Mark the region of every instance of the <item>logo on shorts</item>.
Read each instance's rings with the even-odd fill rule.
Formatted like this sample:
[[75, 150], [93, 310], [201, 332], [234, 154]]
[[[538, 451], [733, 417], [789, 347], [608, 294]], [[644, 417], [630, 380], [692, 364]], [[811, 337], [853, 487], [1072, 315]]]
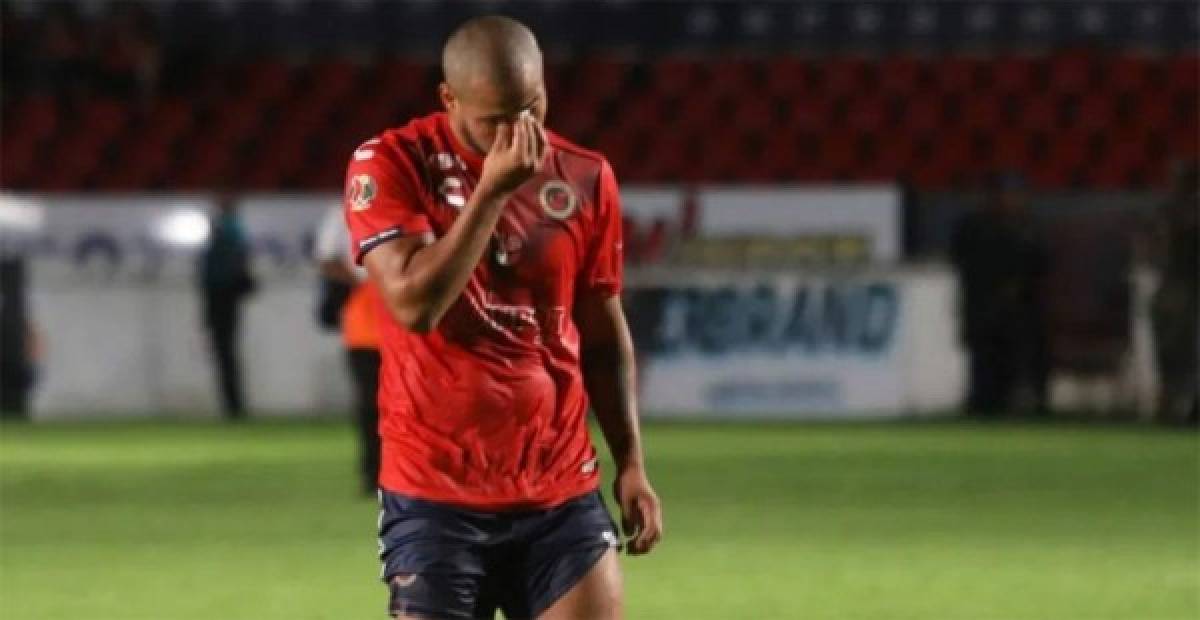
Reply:
[[605, 543], [612, 547], [619, 547], [619, 542], [616, 536], [613, 531], [608, 530], [602, 531], [601, 537]]
[[371, 205], [372, 200], [376, 197], [377, 191], [376, 183], [372, 176], [368, 174], [359, 174], [352, 177], [346, 189], [346, 199], [350, 203], [352, 211], [362, 211], [368, 209]]
[[594, 457], [584, 462], [581, 466], [580, 472], [585, 475], [591, 474], [595, 472], [597, 467], [597, 459], [598, 458]]
[[397, 575], [392, 578], [392, 584], [400, 588], [404, 588], [412, 586], [417, 580], [418, 576], [416, 573], [405, 575]]
[[552, 180], [546, 182], [542, 187], [539, 193], [539, 201], [545, 213], [556, 220], [566, 220], [576, 212], [578, 205], [578, 198], [571, 186], [561, 180]]

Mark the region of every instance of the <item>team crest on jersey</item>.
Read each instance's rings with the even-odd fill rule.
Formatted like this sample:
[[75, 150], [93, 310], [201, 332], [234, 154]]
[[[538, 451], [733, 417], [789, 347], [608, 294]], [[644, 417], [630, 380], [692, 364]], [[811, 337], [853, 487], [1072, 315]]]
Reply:
[[578, 207], [578, 198], [571, 186], [561, 180], [552, 180], [546, 182], [542, 187], [539, 193], [539, 201], [545, 213], [552, 218], [559, 220], [569, 219], [576, 211]]
[[346, 199], [350, 203], [352, 211], [362, 211], [368, 209], [377, 194], [377, 187], [374, 178], [368, 174], [360, 174], [352, 177], [346, 190]]

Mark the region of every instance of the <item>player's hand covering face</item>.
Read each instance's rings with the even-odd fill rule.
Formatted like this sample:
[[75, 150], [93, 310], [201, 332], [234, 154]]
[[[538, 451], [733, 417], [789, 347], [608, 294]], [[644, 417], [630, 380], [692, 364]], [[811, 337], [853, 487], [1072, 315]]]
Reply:
[[511, 192], [539, 171], [545, 158], [547, 146], [547, 138], [543, 129], [527, 110], [521, 114], [515, 122], [503, 122], [498, 125], [494, 141], [484, 161], [479, 187], [503, 193]]

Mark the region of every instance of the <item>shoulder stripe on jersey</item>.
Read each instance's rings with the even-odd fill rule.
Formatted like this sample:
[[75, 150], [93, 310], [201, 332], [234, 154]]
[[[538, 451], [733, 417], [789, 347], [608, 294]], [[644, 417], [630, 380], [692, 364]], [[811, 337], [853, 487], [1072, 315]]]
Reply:
[[360, 258], [372, 249], [385, 242], [403, 235], [404, 233], [403, 229], [399, 227], [393, 227], [380, 232], [359, 241], [358, 248]]

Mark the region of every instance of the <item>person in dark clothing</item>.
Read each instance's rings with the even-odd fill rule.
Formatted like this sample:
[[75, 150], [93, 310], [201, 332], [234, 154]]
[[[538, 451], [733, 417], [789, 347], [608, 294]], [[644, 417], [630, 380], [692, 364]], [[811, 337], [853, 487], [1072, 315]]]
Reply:
[[255, 290], [256, 284], [250, 268], [250, 250], [247, 234], [237, 213], [235, 203], [226, 196], [219, 200], [217, 214], [211, 222], [209, 241], [201, 256], [199, 269], [204, 321], [214, 354], [223, 409], [227, 418], [236, 420], [245, 417], [245, 402], [237, 343], [241, 305]]
[[1036, 412], [1046, 411], [1049, 362], [1042, 283], [1047, 269], [1047, 250], [1027, 209], [1023, 182], [1015, 177], [1004, 177], [995, 182], [984, 208], [963, 217], [955, 227], [951, 242], [951, 257], [959, 279], [961, 295], [961, 337], [969, 355], [969, 383], [967, 410], [974, 415], [997, 415], [1012, 408], [1016, 389], [1023, 379], [1030, 384]]
[[1200, 171], [1196, 162], [1179, 163], [1174, 173], [1174, 186], [1168, 200], [1157, 211], [1154, 246], [1158, 251], [1156, 256], [1160, 274], [1160, 283], [1153, 296], [1151, 310], [1159, 381], [1158, 418], [1164, 423], [1200, 422], [1198, 408], [1198, 349], [1200, 342], [1197, 323], [1200, 319], [1200, 289], [1197, 271], [1200, 267], [1200, 230], [1197, 211], [1200, 207], [1198, 192]]
[[[346, 354], [347, 364], [354, 389], [355, 424], [359, 443], [359, 466], [361, 487], [366, 494], [373, 496], [377, 493], [381, 455], [381, 440], [378, 429], [378, 397], [381, 360], [379, 341], [377, 309], [382, 303], [377, 288], [367, 279], [365, 270], [353, 264], [350, 239], [340, 204], [329, 210], [320, 225], [316, 240], [315, 255], [321, 275], [328, 285], [341, 285], [347, 293], [338, 300], [325, 300], [331, 304], [337, 302], [335, 325], [341, 332]], [[332, 308], [322, 308], [322, 313], [329, 312]]]
[[1, 256], [0, 261], [0, 419], [27, 419], [29, 412], [29, 397], [34, 384], [37, 353], [37, 337], [28, 316], [24, 260], [14, 256]]

